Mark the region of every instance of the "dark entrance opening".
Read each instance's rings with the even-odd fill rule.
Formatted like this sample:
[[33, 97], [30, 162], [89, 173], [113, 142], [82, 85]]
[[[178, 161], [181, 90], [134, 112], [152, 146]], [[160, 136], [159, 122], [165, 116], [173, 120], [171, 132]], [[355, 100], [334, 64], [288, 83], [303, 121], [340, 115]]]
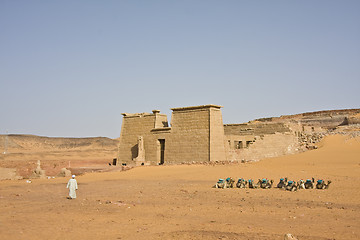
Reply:
[[236, 141], [234, 142], [235, 148], [236, 149], [242, 149], [243, 147], [243, 142], [241, 141]]
[[160, 160], [159, 164], [161, 165], [164, 164], [165, 160], [165, 139], [159, 139], [160, 149], [158, 150], [160, 150], [159, 154], [160, 152], [159, 156], [160, 154]]

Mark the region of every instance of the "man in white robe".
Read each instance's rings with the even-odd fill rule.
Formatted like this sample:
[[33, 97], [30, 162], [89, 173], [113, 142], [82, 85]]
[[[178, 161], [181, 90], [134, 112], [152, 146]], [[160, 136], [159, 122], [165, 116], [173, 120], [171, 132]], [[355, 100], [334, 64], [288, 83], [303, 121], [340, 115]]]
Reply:
[[77, 182], [75, 178], [75, 175], [72, 175], [72, 179], [69, 180], [67, 184], [67, 188], [69, 189], [69, 197], [67, 198], [71, 199], [75, 199], [76, 197], [76, 191], [78, 188]]

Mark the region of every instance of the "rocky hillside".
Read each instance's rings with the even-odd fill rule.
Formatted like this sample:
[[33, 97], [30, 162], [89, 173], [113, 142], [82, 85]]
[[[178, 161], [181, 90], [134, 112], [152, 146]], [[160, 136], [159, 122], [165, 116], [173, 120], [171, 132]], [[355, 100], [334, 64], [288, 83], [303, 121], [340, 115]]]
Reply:
[[275, 122], [294, 123], [298, 123], [304, 126], [320, 127], [326, 129], [334, 129], [340, 125], [344, 125], [355, 124], [360, 122], [360, 109], [345, 109], [341, 110], [333, 110], [310, 112], [292, 115], [285, 115], [278, 117], [263, 118], [254, 120], [260, 122]]
[[0, 135], [0, 148], [3, 152], [5, 151], [11, 153], [32, 151], [33, 152], [63, 151], [76, 150], [84, 151], [85, 150], [94, 150], [98, 149], [105, 150], [116, 150], [118, 146], [118, 140], [104, 137], [84, 138], [68, 138], [50, 137], [46, 137], [31, 135]]

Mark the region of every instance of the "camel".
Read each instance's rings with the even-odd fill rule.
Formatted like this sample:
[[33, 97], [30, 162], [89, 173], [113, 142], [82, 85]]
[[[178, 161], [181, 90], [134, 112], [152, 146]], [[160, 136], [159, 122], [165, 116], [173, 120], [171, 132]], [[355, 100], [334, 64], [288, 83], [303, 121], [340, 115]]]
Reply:
[[272, 179], [271, 180], [267, 182], [267, 184], [265, 188], [271, 188], [274, 182]]
[[326, 185], [325, 183], [325, 189], [328, 189], [330, 184], [331, 184], [332, 181], [330, 180], [329, 179]]
[[241, 178], [239, 178], [236, 185], [237, 188], [246, 188], [247, 183], [248, 183], [245, 179]]
[[226, 187], [229, 188], [233, 188], [235, 181], [235, 180], [230, 177], [229, 176], [226, 180]]
[[307, 179], [304, 184], [306, 190], [307, 189], [313, 189], [314, 187], [314, 178], [310, 179]]
[[280, 178], [280, 180], [278, 184], [277, 183], [277, 188], [285, 189], [285, 188], [287, 184], [287, 178], [283, 179], [285, 178]]
[[226, 181], [223, 179], [219, 179], [217, 183], [215, 184], [214, 188], [224, 188], [222, 189], [226, 188]]
[[295, 181], [288, 181], [287, 185], [285, 189], [285, 190], [290, 191], [296, 191], [297, 189], [297, 185]]
[[259, 186], [259, 181], [256, 185], [252, 179], [250, 179], [249, 178], [248, 183], [249, 188], [258, 188]]
[[305, 189], [305, 181], [301, 179], [300, 181], [299, 179], [298, 185], [298, 189]]
[[325, 181], [321, 179], [319, 180], [318, 180], [316, 185], [316, 189], [328, 189], [330, 184], [331, 184], [331, 183], [330, 179], [326, 184]]
[[273, 180], [263, 179], [261, 180], [260, 178], [259, 180], [258, 184], [259, 183], [261, 188], [266, 189], [271, 188], [273, 184]]
[[260, 179], [259, 178], [258, 183], [260, 186], [260, 188], [265, 188], [267, 181], [267, 179]]

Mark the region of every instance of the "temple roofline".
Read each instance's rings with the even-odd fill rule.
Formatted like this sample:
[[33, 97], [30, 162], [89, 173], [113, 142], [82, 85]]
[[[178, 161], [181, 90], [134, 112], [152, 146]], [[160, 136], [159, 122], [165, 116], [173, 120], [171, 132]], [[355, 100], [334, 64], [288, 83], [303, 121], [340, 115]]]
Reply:
[[208, 105], [193, 106], [187, 107], [171, 108], [172, 111], [180, 111], [189, 110], [202, 109], [211, 108], [215, 108], [219, 109], [223, 107], [224, 106], [210, 104]]

